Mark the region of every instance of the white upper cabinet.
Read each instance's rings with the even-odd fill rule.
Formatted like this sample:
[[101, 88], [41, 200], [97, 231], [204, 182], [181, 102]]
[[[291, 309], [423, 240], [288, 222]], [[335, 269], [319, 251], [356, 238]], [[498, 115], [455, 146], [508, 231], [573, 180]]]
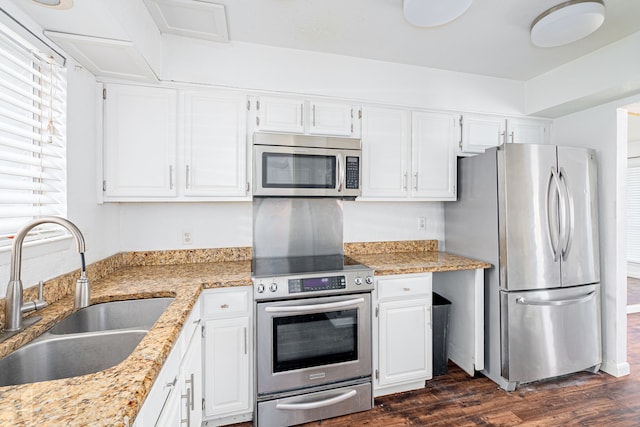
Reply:
[[483, 153], [485, 149], [501, 145], [504, 141], [506, 129], [506, 120], [502, 117], [474, 115], [468, 115], [464, 114], [461, 119], [460, 124], [462, 128], [462, 138], [460, 144], [460, 151], [467, 153]]
[[523, 143], [546, 144], [550, 143], [550, 122], [542, 120], [520, 119], [511, 118], [507, 120], [507, 137], [506, 142], [511, 143]]
[[358, 108], [348, 104], [320, 102], [310, 102], [310, 111], [311, 117], [309, 125], [309, 134], [360, 137], [360, 130], [359, 119], [360, 111]]
[[271, 131], [297, 133], [304, 133], [304, 124], [303, 120], [304, 100], [269, 97], [260, 97], [254, 100], [256, 116], [255, 129], [259, 131]]
[[105, 199], [114, 198], [128, 199], [153, 197], [160, 198], [176, 197], [177, 192], [175, 181], [176, 155], [176, 124], [177, 90], [171, 89], [111, 84], [104, 88], [104, 162], [103, 189]]
[[245, 196], [247, 191], [247, 178], [246, 109], [246, 96], [238, 96], [222, 95], [216, 92], [188, 91], [183, 93], [183, 115], [182, 119], [184, 140], [184, 196]]
[[498, 116], [464, 114], [461, 119], [462, 132], [462, 138], [459, 144], [460, 153], [482, 153], [488, 148], [495, 147], [507, 143], [529, 143], [544, 144], [550, 142], [550, 122], [545, 120], [518, 118], [506, 118]]
[[406, 110], [374, 107], [365, 107], [363, 111], [362, 124], [363, 170], [363, 186], [361, 200], [455, 200], [456, 190], [455, 120], [457, 116], [447, 113], [411, 112]]
[[252, 124], [255, 131], [278, 132], [349, 137], [360, 138], [360, 107], [349, 103], [316, 101], [300, 98], [287, 98], [260, 96], [252, 99], [251, 105], [254, 109], [255, 120]]
[[456, 200], [456, 165], [455, 142], [456, 116], [448, 113], [412, 112], [412, 184], [411, 197], [441, 200]]
[[410, 112], [398, 109], [370, 107], [364, 107], [362, 124], [363, 180], [362, 197], [396, 197], [403, 198], [407, 196], [409, 175], [410, 139]]
[[114, 84], [106, 84], [104, 104], [103, 193], [104, 201], [153, 201], [246, 200], [250, 198], [247, 174], [246, 96], [220, 91], [186, 90]]

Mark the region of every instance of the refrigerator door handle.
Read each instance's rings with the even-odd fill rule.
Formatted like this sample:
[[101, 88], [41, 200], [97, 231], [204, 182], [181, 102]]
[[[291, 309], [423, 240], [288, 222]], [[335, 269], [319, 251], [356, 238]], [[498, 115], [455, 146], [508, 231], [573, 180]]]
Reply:
[[[562, 221], [559, 217], [565, 212], [564, 199], [560, 194], [560, 179], [555, 167], [551, 167], [551, 171], [547, 186], [546, 214], [547, 224], [547, 235], [549, 244], [553, 254], [553, 261], [558, 262], [560, 255], [560, 245], [564, 240]], [[558, 210], [558, 200], [560, 205]]]
[[563, 260], [565, 260], [571, 246], [572, 238], [574, 231], [574, 217], [572, 197], [571, 196], [566, 181], [566, 174], [563, 168], [561, 167], [559, 175], [562, 191], [561, 198], [564, 198], [566, 211], [564, 215], [562, 228], [566, 231], [561, 248], [561, 255]]
[[583, 296], [578, 298], [561, 300], [529, 300], [522, 297], [517, 298], [516, 301], [517, 304], [525, 305], [546, 306], [562, 306], [582, 303], [587, 301], [594, 297], [597, 292], [593, 291]]

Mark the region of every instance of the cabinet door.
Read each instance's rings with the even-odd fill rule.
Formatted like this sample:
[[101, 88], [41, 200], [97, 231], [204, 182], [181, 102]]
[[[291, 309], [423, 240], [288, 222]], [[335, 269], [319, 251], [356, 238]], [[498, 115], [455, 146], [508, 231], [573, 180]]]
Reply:
[[510, 143], [543, 144], [551, 142], [549, 133], [550, 123], [546, 121], [539, 120], [517, 119], [509, 119], [507, 122], [507, 141]]
[[331, 103], [319, 102], [311, 102], [310, 106], [310, 110], [309, 134], [344, 136], [350, 137], [359, 135], [359, 126], [356, 126], [356, 121], [359, 125], [358, 113], [358, 109], [350, 104]]
[[425, 198], [437, 200], [456, 200], [456, 168], [455, 139], [455, 123], [457, 116], [452, 114], [413, 112], [412, 117], [412, 159], [411, 196], [417, 198]]
[[226, 415], [250, 410], [249, 365], [249, 317], [244, 317], [205, 321], [205, 363], [205, 413], [206, 417]]
[[379, 385], [384, 386], [414, 380], [427, 379], [432, 376], [432, 356], [430, 300], [426, 298], [418, 298], [414, 299], [379, 303]]
[[401, 110], [383, 108], [363, 107], [362, 128], [363, 177], [362, 197], [405, 197], [409, 194], [408, 190], [409, 180], [409, 149], [410, 143], [409, 130], [409, 112]]
[[183, 122], [184, 126], [184, 196], [245, 196], [247, 191], [246, 156], [246, 96], [227, 96], [210, 92], [190, 91], [184, 94]]
[[171, 89], [111, 84], [105, 86], [106, 98], [104, 102], [104, 198], [151, 197], [176, 197], [175, 175], [176, 155], [176, 126], [177, 98], [176, 91]]
[[183, 359], [180, 373], [181, 395], [180, 406], [181, 422], [188, 427], [200, 426], [202, 422], [202, 398], [203, 394], [202, 383], [202, 338], [198, 328], [197, 328], [188, 347]]
[[464, 115], [462, 118], [462, 143], [460, 148], [462, 152], [469, 153], [483, 153], [485, 149], [501, 145], [505, 141], [506, 123], [505, 118], [494, 116]]
[[256, 100], [256, 112], [257, 112], [255, 129], [259, 131], [271, 131], [300, 133], [304, 133], [303, 112], [304, 101], [295, 99], [265, 97], [261, 97]]

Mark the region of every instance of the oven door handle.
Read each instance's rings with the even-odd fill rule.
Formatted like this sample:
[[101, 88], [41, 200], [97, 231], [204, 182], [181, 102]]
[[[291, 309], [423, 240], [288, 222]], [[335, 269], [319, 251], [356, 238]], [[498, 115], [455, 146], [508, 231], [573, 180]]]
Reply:
[[357, 394], [357, 391], [352, 389], [352, 390], [331, 398], [322, 400], [321, 401], [301, 403], [279, 403], [276, 405], [276, 409], [283, 410], [289, 410], [293, 411], [300, 410], [310, 410], [330, 406], [347, 400], [353, 397]]
[[321, 304], [292, 306], [270, 306], [265, 308], [265, 312], [278, 313], [298, 313], [322, 311], [330, 310], [340, 308], [356, 308], [357, 305], [364, 303], [364, 298], [358, 298], [356, 299]]

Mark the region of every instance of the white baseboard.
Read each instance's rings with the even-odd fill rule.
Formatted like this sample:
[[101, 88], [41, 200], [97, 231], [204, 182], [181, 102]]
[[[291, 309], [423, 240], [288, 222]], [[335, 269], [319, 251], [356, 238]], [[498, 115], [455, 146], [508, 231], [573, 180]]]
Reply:
[[628, 362], [620, 363], [609, 363], [605, 361], [601, 364], [600, 370], [605, 372], [615, 377], [620, 377], [625, 376], [630, 374], [630, 366]]

